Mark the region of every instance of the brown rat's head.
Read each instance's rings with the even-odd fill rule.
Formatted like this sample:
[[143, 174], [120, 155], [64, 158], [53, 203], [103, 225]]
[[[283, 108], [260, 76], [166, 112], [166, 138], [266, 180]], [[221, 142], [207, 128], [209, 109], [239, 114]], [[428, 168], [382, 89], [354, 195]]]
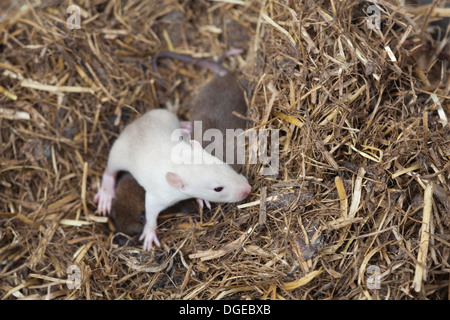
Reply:
[[142, 233], [146, 221], [145, 216], [145, 191], [129, 173], [125, 173], [120, 177], [119, 177], [115, 192], [115, 196], [112, 203], [111, 215], [111, 219], [117, 232], [121, 232], [130, 236], [136, 236]]

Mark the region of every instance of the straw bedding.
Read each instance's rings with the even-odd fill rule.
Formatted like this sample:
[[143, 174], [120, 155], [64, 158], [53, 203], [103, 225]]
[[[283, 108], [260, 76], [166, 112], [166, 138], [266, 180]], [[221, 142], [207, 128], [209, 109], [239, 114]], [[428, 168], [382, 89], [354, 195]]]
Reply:
[[[17, 1], [1, 5], [0, 42], [0, 298], [4, 299], [448, 299], [450, 295], [450, 224], [449, 181], [450, 133], [447, 118], [450, 104], [449, 51], [445, 34], [433, 38], [433, 21], [450, 14], [443, 1], [432, 6], [404, 7], [397, 1], [379, 0], [381, 29], [368, 29], [369, 3], [354, 1], [238, 1], [112, 0], [79, 1], [81, 29], [68, 28], [70, 1], [43, 1]], [[252, 186], [252, 194], [241, 204], [214, 205], [212, 210], [192, 215], [180, 213], [162, 216], [158, 232], [163, 247], [145, 253], [135, 238], [121, 247], [106, 218], [97, 216], [93, 197], [99, 186], [109, 150], [124, 125], [150, 108], [165, 107], [174, 111], [212, 75], [210, 71], [169, 60], [161, 61], [159, 75], [152, 70], [152, 54], [165, 49], [215, 60], [230, 48], [243, 48], [245, 52], [224, 62], [245, 82], [250, 127], [279, 133], [279, 169], [275, 175], [261, 175], [262, 163], [248, 164], [244, 171]], [[268, 141], [269, 150], [276, 145]]]

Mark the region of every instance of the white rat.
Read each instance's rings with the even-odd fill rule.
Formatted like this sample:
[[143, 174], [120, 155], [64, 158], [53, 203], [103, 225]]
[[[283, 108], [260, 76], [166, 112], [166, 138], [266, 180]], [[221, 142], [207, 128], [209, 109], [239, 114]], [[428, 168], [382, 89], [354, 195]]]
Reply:
[[145, 190], [145, 212], [146, 222], [140, 240], [144, 239], [144, 250], [150, 250], [153, 242], [159, 247], [160, 245], [156, 233], [158, 214], [168, 207], [182, 200], [194, 198], [215, 202], [237, 202], [246, 198], [252, 189], [244, 176], [237, 173], [227, 164], [205, 151], [197, 141], [193, 140], [189, 143], [181, 138], [181, 134], [173, 135], [176, 130], [180, 128], [180, 123], [176, 116], [166, 109], [153, 109], [126, 126], [111, 148], [106, 169], [103, 175], [100, 189], [94, 198], [94, 202], [98, 204], [98, 210], [104, 215], [110, 213], [112, 200], [114, 198], [116, 179], [119, 171], [127, 171], [131, 173]]

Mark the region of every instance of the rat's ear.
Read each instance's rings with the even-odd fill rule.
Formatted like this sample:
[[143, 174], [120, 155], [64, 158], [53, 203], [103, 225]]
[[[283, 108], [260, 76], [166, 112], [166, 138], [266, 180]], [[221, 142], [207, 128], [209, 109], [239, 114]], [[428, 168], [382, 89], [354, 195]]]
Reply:
[[191, 132], [187, 129], [180, 129], [180, 134], [181, 134], [179, 139], [181, 140], [179, 141], [184, 141], [188, 143], [189, 143], [189, 142], [191, 138]]
[[183, 190], [185, 189], [184, 183], [181, 177], [175, 173], [171, 172], [167, 172], [166, 175], [166, 180], [172, 187]]
[[182, 141], [189, 143], [191, 139], [191, 136], [189, 130], [180, 128], [178, 128], [174, 130], [171, 135], [171, 142], [175, 142], [176, 143]]

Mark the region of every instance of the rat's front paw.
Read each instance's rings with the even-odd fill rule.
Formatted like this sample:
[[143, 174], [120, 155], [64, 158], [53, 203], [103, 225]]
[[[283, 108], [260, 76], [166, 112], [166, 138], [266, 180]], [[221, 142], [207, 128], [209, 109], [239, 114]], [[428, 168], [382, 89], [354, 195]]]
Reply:
[[104, 216], [110, 213], [111, 212], [112, 202], [114, 196], [114, 192], [108, 192], [105, 188], [101, 188], [95, 196], [94, 198], [94, 202], [98, 204], [98, 212]]
[[196, 198], [197, 201], [200, 207], [203, 209], [204, 205], [205, 204], [208, 209], [211, 210], [211, 205], [209, 201], [198, 198]]
[[139, 239], [140, 240], [144, 240], [144, 244], [143, 249], [146, 251], [150, 251], [152, 247], [153, 242], [154, 244], [155, 242], [156, 246], [160, 247], [160, 243], [158, 239], [156, 234], [156, 230], [152, 230], [145, 228], [142, 234]]

